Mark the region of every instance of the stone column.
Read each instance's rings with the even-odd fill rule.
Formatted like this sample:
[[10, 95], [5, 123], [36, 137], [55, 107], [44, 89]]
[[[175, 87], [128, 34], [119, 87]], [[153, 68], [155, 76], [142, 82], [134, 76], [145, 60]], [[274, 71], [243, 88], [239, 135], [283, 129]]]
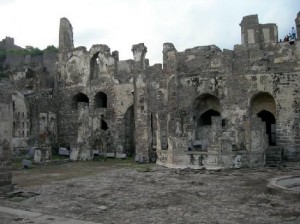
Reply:
[[134, 60], [134, 67], [133, 71], [134, 75], [134, 99], [135, 133], [135, 143], [136, 157], [138, 156], [140, 162], [149, 162], [150, 142], [151, 138], [150, 121], [150, 115], [148, 101], [148, 94], [146, 78], [145, 71], [145, 57], [147, 50], [146, 46], [142, 43], [135, 45], [133, 45], [132, 49]]

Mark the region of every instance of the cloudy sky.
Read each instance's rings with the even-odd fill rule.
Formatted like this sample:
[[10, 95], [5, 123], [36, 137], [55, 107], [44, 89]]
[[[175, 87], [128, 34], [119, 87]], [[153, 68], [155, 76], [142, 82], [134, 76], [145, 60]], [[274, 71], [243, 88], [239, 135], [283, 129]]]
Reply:
[[58, 39], [59, 21], [62, 16], [69, 19], [73, 27], [75, 46], [85, 46], [88, 50], [94, 44], [106, 44], [110, 47], [111, 51], [118, 50], [121, 60], [132, 59], [131, 48], [133, 44], [144, 43], [148, 49], [147, 57], [151, 64], [162, 62], [162, 47], [165, 42], [172, 42], [178, 51], [183, 51], [188, 48], [205, 45], [214, 44], [221, 48], [232, 49], [235, 44], [240, 44], [240, 28], [239, 24], [244, 16], [252, 14], [258, 14], [260, 23], [276, 23], [279, 30], [279, 38], [283, 38], [295, 24], [295, 19], [300, 7], [300, 0], [0, 0], [0, 40], [7, 36], [14, 37], [16, 44], [22, 47], [29, 45], [43, 49], [50, 45], [58, 46]]

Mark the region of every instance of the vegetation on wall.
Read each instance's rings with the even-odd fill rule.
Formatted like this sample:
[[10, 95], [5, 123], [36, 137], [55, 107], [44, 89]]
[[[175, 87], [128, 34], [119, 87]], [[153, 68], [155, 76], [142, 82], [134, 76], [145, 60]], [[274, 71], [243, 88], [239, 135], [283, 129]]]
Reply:
[[15, 49], [6, 50], [0, 49], [0, 60], [4, 58], [9, 54], [20, 56], [24, 56], [29, 55], [34, 56], [43, 55], [43, 54], [45, 51], [50, 52], [48, 51], [57, 53], [59, 49], [52, 45], [49, 45], [48, 47], [43, 50], [41, 50], [38, 48], [31, 46], [26, 46], [25, 48]]
[[58, 53], [58, 48], [53, 45], [48, 45], [44, 50], [40, 50], [39, 48], [31, 46], [26, 46], [25, 48], [13, 49], [8, 50], [2, 49], [0, 49], [0, 79], [4, 78], [8, 78], [8, 76], [5, 72], [4, 70], [4, 66], [7, 55], [24, 56], [28, 55], [35, 56], [43, 55], [45, 51], [46, 52], [49, 52]]

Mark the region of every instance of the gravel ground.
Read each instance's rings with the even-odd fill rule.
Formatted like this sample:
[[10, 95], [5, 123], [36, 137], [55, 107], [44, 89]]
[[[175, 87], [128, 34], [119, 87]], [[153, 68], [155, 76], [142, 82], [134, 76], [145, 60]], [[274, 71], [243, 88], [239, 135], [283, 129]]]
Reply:
[[230, 224], [239, 223], [300, 223], [300, 195], [271, 190], [267, 187], [268, 179], [280, 176], [293, 175], [300, 175], [300, 164], [290, 164], [286, 167], [278, 168], [247, 169], [212, 171], [207, 170], [169, 169], [155, 165], [140, 165], [132, 163], [88, 162], [85, 163], [67, 163], [36, 167], [31, 170], [16, 170], [13, 174], [16, 191], [33, 192], [40, 195], [27, 198], [20, 197], [4, 198], [0, 199], [0, 205], [8, 207], [21, 209], [44, 214], [102, 223], [169, 223], [226, 223]]

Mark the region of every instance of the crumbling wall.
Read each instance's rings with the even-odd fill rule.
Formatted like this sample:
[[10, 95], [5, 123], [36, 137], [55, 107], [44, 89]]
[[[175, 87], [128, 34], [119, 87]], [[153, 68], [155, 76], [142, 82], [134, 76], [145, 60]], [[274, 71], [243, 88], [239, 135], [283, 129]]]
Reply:
[[28, 136], [28, 145], [31, 147], [48, 147], [52, 148], [56, 146], [57, 140], [57, 119], [58, 121], [57, 112], [58, 108], [54, 98], [53, 99], [52, 90], [45, 90], [38, 92], [29, 94], [25, 97], [27, 105], [28, 111], [27, 117], [28, 121], [28, 125], [30, 126]]
[[[168, 43], [164, 49], [164, 73], [168, 78], [168, 124], [167, 129], [168, 147], [166, 151], [158, 150], [158, 163], [173, 167], [227, 167], [260, 166], [264, 164], [264, 152], [271, 143], [283, 147], [285, 151], [286, 158], [298, 158], [298, 141], [299, 135], [297, 113], [299, 109], [297, 102], [299, 97], [298, 89], [299, 79], [299, 46], [286, 43], [277, 43], [277, 26], [273, 24], [259, 24], [257, 15], [244, 17], [241, 25], [242, 45], [236, 45], [233, 51], [221, 50], [215, 46], [209, 46], [197, 47], [180, 52], [176, 52], [174, 46]], [[197, 127], [198, 118], [211, 110], [212, 115], [220, 114], [219, 118], [211, 116], [211, 120], [218, 118], [220, 125]], [[274, 114], [274, 124], [262, 123], [259, 117], [261, 112]], [[220, 103], [218, 108], [212, 103], [207, 103], [204, 96], [214, 96]], [[251, 101], [259, 94], [267, 94], [271, 98], [262, 98], [256, 102]], [[158, 133], [164, 123], [158, 120]], [[274, 132], [270, 133], [270, 127]], [[269, 138], [273, 138], [270, 144]]]
[[26, 149], [28, 146], [27, 139], [28, 141], [30, 127], [29, 122], [28, 109], [23, 94], [17, 91], [14, 91], [12, 95], [12, 104], [13, 118], [12, 123], [13, 127], [12, 132], [12, 142], [11, 142], [14, 155], [18, 155], [20, 150], [22, 149]]
[[1, 82], [0, 85], [0, 127], [1, 125], [0, 134], [0, 194], [3, 194], [13, 189], [12, 183], [11, 162], [11, 155], [12, 123], [13, 118], [12, 105], [12, 98], [11, 93], [9, 89], [9, 83], [5, 83]]
[[[260, 24], [257, 15], [251, 15], [243, 18], [241, 25], [242, 44], [234, 46], [234, 50], [222, 50], [214, 45], [195, 47], [179, 53], [172, 43], [164, 43], [163, 48], [163, 66], [159, 64], [151, 66], [145, 56], [147, 49], [144, 44], [132, 45], [133, 60], [119, 61], [119, 52], [110, 50], [109, 46], [102, 44], [93, 45], [89, 51], [84, 47], [74, 48], [72, 24], [65, 18], [61, 18], [59, 37], [59, 55], [44, 53], [42, 58], [25, 57], [24, 59], [14, 59], [16, 63], [30, 63], [25, 66], [14, 69], [9, 76], [21, 94], [25, 94], [28, 108], [30, 131], [30, 144], [35, 146], [56, 144], [73, 149], [72, 159], [93, 159], [92, 151], [127, 153], [131, 155], [137, 155], [139, 161], [154, 161], [157, 152], [157, 163], [173, 167], [209, 168], [229, 167], [238, 168], [263, 164], [263, 153], [271, 143], [284, 148], [286, 159], [298, 159], [300, 154], [299, 119], [299, 72], [300, 48], [298, 42], [294, 45], [284, 42], [278, 43], [277, 24]], [[264, 121], [266, 113], [270, 113], [273, 120]], [[52, 79], [55, 85], [48, 85]], [[53, 64], [58, 58], [57, 67]], [[271, 137], [275, 139], [268, 142]], [[298, 15], [296, 22], [298, 26]]]

